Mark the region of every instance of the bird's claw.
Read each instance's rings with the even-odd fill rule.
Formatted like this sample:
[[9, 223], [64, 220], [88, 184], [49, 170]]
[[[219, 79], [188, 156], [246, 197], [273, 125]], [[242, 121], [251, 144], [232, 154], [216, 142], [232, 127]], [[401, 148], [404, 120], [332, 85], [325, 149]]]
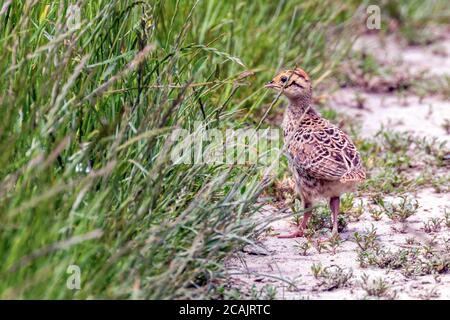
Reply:
[[289, 234], [281, 235], [276, 236], [281, 239], [286, 238], [292, 238], [303, 237], [304, 233], [305, 232], [301, 229], [299, 229]]

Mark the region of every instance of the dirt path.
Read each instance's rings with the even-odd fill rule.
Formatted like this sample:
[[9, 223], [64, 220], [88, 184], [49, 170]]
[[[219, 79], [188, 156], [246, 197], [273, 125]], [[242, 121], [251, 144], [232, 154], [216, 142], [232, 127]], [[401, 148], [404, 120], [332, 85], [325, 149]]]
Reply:
[[[371, 297], [406, 299], [450, 299], [450, 273], [423, 272], [428, 274], [422, 275], [416, 272], [417, 265], [413, 263], [410, 271], [408, 266], [399, 268], [385, 268], [373, 265], [362, 268], [358, 260], [358, 246], [354, 239], [354, 233], [369, 234], [373, 224], [380, 244], [384, 250], [393, 252], [422, 250], [419, 256], [425, 259], [424, 266], [434, 258], [422, 252], [428, 247], [444, 246], [450, 238], [450, 229], [445, 225], [432, 231], [425, 232], [424, 226], [434, 218], [443, 220], [445, 210], [450, 211], [450, 197], [448, 193], [436, 193], [433, 188], [425, 187], [416, 191], [414, 195], [419, 203], [418, 211], [403, 224], [391, 220], [385, 215], [377, 222], [367, 210], [368, 197], [362, 196], [364, 212], [357, 221], [349, 222], [345, 231], [341, 233], [342, 242], [335, 250], [325, 249], [319, 253], [316, 247], [307, 248], [306, 239], [278, 239], [271, 234], [276, 233], [285, 233], [293, 229], [293, 221], [291, 217], [274, 222], [270, 226], [273, 232], [260, 237], [257, 247], [249, 247], [227, 262], [232, 287], [237, 288], [242, 294], [258, 294], [262, 297], [273, 297], [281, 299], [360, 299]], [[361, 125], [361, 134], [365, 137], [371, 137], [383, 126], [388, 129], [403, 132], [410, 132], [418, 136], [435, 137], [450, 144], [450, 137], [444, 123], [450, 120], [450, 102], [435, 96], [422, 99], [416, 96], [399, 96], [394, 93], [371, 93], [359, 88], [348, 88], [337, 92], [330, 101], [330, 106], [357, 119]], [[425, 47], [402, 47], [392, 38], [388, 38], [383, 43], [375, 36], [364, 36], [355, 46], [360, 49], [371, 50], [372, 54], [389, 64], [395, 64], [416, 74], [425, 72], [440, 76], [450, 72], [450, 37], [443, 37], [433, 44]], [[266, 206], [260, 218], [274, 216], [277, 211], [274, 207]], [[315, 275], [311, 268], [320, 266], [327, 271]], [[448, 247], [438, 249], [449, 254], [450, 243]], [[398, 197], [385, 197], [386, 200], [398, 201]], [[356, 101], [364, 101], [362, 109]]]

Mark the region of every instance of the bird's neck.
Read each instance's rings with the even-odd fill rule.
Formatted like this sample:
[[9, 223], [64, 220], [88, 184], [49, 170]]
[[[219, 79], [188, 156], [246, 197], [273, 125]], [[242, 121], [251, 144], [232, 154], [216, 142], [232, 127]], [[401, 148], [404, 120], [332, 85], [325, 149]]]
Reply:
[[289, 99], [290, 103], [287, 109], [288, 115], [289, 117], [294, 118], [298, 118], [303, 116], [307, 116], [318, 115], [318, 114], [314, 109], [312, 106], [312, 99], [310, 95], [306, 96], [302, 96], [294, 98]]
[[290, 103], [287, 109], [286, 109], [282, 125], [285, 137], [289, 136], [293, 132], [298, 128], [302, 126], [307, 120], [320, 118], [320, 114], [312, 107], [311, 100], [311, 96], [307, 97], [303, 97], [295, 99], [289, 99]]

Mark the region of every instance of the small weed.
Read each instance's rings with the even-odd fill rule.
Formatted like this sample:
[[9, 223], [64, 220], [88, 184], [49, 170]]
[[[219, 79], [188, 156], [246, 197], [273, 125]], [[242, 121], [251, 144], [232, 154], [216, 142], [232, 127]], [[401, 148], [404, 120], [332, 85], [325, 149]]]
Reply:
[[340, 234], [335, 234], [337, 235], [333, 235], [328, 241], [330, 253], [334, 255], [337, 253], [337, 249], [341, 246], [342, 242], [342, 240], [339, 235]]
[[426, 290], [423, 292], [419, 293], [419, 298], [423, 300], [428, 300], [438, 298], [440, 295], [439, 291], [435, 288], [430, 288], [432, 289]]
[[340, 204], [340, 210], [343, 212], [348, 212], [352, 210], [354, 205], [354, 195], [351, 193], [346, 193], [341, 197]]
[[[326, 229], [331, 230], [332, 228], [331, 216], [331, 212], [327, 206], [320, 206], [315, 209], [314, 213], [308, 223], [308, 229], [315, 231], [326, 231]], [[343, 215], [338, 215], [338, 231], [341, 232], [346, 229], [347, 223], [345, 219]]]
[[433, 257], [432, 256], [434, 252], [433, 246], [429, 244], [424, 244], [426, 245], [422, 245], [422, 255], [427, 258]]
[[315, 264], [314, 262], [311, 266], [311, 270], [313, 275], [315, 279], [318, 279], [321, 272], [322, 272], [323, 268], [321, 264], [322, 263]]
[[[412, 84], [412, 88], [414, 92], [420, 97], [424, 97], [432, 95], [437, 95], [446, 98], [450, 98], [450, 78], [447, 74], [447, 76], [432, 76], [424, 77], [421, 79], [417, 79], [413, 80]], [[450, 123], [446, 118], [442, 124], [442, 128], [448, 133]]]
[[450, 177], [445, 175], [443, 176], [433, 177], [429, 179], [431, 185], [436, 193], [449, 193], [450, 191], [450, 185], [449, 180], [450, 182]]
[[276, 297], [277, 291], [276, 287], [271, 285], [268, 285], [264, 287], [265, 293], [265, 300], [274, 300]]
[[416, 213], [418, 208], [419, 208], [419, 204], [417, 200], [413, 199], [410, 197], [404, 195], [400, 197], [400, 202], [397, 204], [390, 202], [381, 201], [379, 204], [384, 210], [385, 213], [392, 221], [404, 223], [408, 218]]
[[394, 299], [396, 296], [396, 292], [391, 292], [388, 285], [385, 280], [381, 278], [373, 279], [369, 279], [369, 275], [363, 274], [361, 277], [360, 287], [366, 292], [367, 296], [372, 297], [391, 299]]
[[228, 285], [223, 285], [216, 288], [216, 293], [218, 298], [222, 299], [233, 300], [238, 300], [243, 299], [243, 295], [241, 291], [241, 289], [236, 288], [232, 288]]
[[312, 245], [317, 251], [320, 254], [328, 248], [327, 243], [319, 239], [313, 239], [315, 240], [310, 240], [310, 242]]
[[[447, 272], [450, 266], [450, 257], [445, 250], [436, 250], [437, 244], [435, 243], [395, 251], [387, 250], [379, 245], [366, 250], [358, 250], [358, 261], [361, 267], [376, 266], [383, 269], [388, 269], [399, 270], [406, 277], [412, 277], [433, 274], [435, 275]], [[407, 241], [411, 244], [413, 240]]]
[[303, 216], [302, 211], [303, 213], [303, 209], [301, 208], [301, 204], [299, 200], [298, 199], [294, 199], [294, 201], [290, 204], [290, 208], [293, 213], [293, 218], [294, 224], [298, 226], [301, 222]]
[[264, 232], [267, 236], [273, 236], [275, 233], [275, 228], [274, 230], [273, 226], [270, 226], [266, 228]]
[[305, 238], [308, 239], [309, 243], [311, 244], [312, 240], [311, 240], [313, 237], [315, 233], [315, 230], [310, 227], [309, 227], [304, 231], [305, 233]]
[[442, 124], [442, 128], [447, 132], [445, 133], [450, 134], [450, 121], [449, 119], [445, 119], [443, 123]]
[[346, 269], [336, 265], [332, 265], [324, 268], [320, 265], [313, 265], [311, 268], [314, 276], [318, 281], [318, 288], [325, 291], [330, 291], [335, 289], [344, 287], [352, 277], [353, 273], [352, 269]]
[[300, 253], [300, 255], [304, 256], [308, 255], [308, 251], [312, 246], [310, 242], [311, 241], [303, 241], [303, 242], [296, 245], [294, 246], [297, 247], [299, 249]]
[[443, 242], [444, 248], [446, 253], [450, 253], [450, 238], [443, 240]]
[[450, 211], [447, 211], [447, 209], [444, 209], [444, 219], [443, 221], [446, 227], [449, 228], [450, 228]]
[[[435, 168], [447, 167], [448, 163], [445, 159], [448, 152], [446, 146], [446, 141], [441, 141], [436, 138], [424, 137], [420, 137], [402, 132], [390, 131], [383, 128], [372, 138], [356, 142], [360, 151], [365, 165], [370, 174], [368, 178], [361, 187], [362, 190], [371, 192], [378, 195], [387, 194], [402, 194], [406, 192], [414, 191], [418, 187], [431, 186], [438, 192], [446, 193], [450, 190], [448, 182], [449, 178], [448, 175], [436, 175]], [[413, 178], [408, 172], [412, 167], [427, 168], [417, 176]]]
[[258, 291], [258, 289], [254, 284], [251, 289], [250, 294], [252, 300], [273, 300], [276, 298], [277, 290], [275, 286], [271, 285], [265, 285], [260, 289]]
[[354, 233], [354, 241], [362, 251], [364, 251], [378, 247], [377, 243], [377, 239], [378, 237], [376, 231], [376, 229], [373, 224], [372, 225], [371, 229], [366, 229], [366, 233], [364, 234], [360, 234], [357, 232]]
[[345, 211], [350, 217], [353, 221], [359, 221], [364, 211], [363, 201], [361, 199], [360, 202], [357, 206], [354, 206], [351, 210], [347, 211]]
[[382, 219], [383, 211], [378, 207], [369, 206], [369, 212], [371, 217], [376, 221], [380, 221]]
[[423, 225], [423, 230], [427, 233], [432, 233], [439, 232], [441, 229], [441, 224], [443, 221], [443, 219], [435, 217], [434, 218], [430, 218], [425, 222], [423, 222], [424, 226]]

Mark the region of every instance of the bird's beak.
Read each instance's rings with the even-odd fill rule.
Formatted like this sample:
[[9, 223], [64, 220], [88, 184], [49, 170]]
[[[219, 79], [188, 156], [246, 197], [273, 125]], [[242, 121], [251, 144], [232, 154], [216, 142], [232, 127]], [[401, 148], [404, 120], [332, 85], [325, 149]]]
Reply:
[[278, 86], [272, 81], [269, 82], [265, 84], [265, 88], [277, 88]]

